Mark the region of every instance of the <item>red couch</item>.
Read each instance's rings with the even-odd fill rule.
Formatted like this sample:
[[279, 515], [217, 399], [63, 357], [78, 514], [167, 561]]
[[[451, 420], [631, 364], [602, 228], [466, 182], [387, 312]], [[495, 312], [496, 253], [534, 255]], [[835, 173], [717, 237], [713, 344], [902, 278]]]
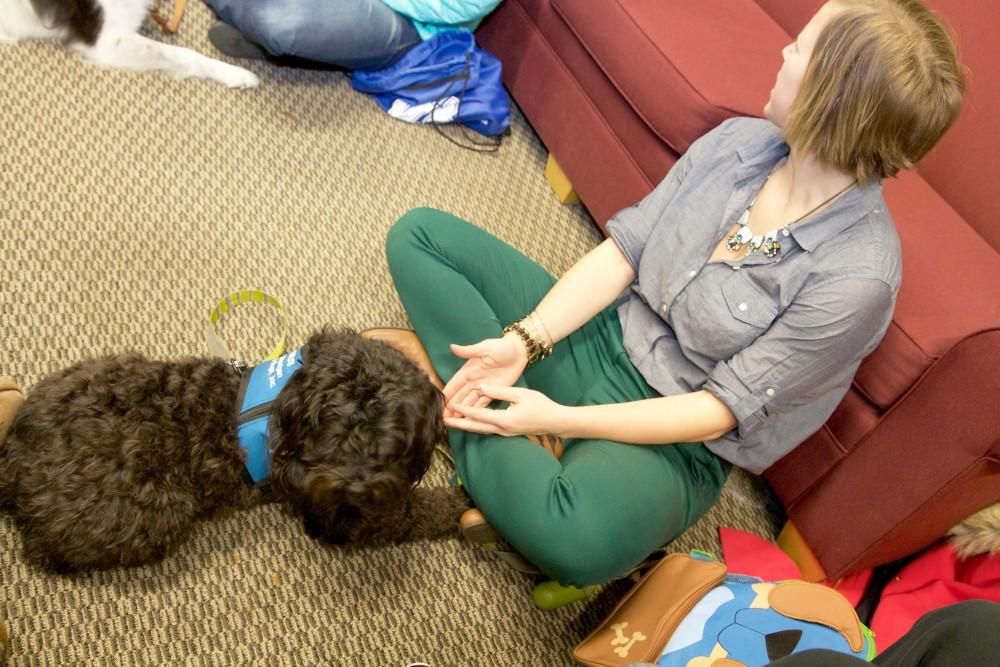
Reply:
[[[823, 428], [765, 473], [808, 546], [831, 578], [899, 558], [932, 543], [962, 518], [1000, 499], [1000, 192], [1000, 117], [993, 111], [1000, 103], [1000, 80], [995, 77], [995, 28], [1000, 25], [1000, 3], [928, 0], [958, 33], [962, 60], [970, 72], [968, 98], [959, 122], [917, 169], [886, 184], [886, 195], [903, 244], [904, 274], [893, 322], [881, 346], [864, 361], [847, 396]], [[781, 61], [780, 52], [822, 2], [814, 0], [506, 0], [478, 32], [479, 43], [502, 58], [505, 80], [512, 94], [602, 229], [610, 215], [644, 197], [697, 137], [732, 115], [760, 115]]]

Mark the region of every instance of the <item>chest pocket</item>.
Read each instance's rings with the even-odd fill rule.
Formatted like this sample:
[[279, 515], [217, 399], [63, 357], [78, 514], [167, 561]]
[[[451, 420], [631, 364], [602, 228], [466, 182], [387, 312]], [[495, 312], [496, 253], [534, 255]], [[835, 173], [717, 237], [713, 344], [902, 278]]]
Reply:
[[733, 275], [722, 286], [723, 298], [729, 313], [734, 319], [744, 324], [760, 330], [757, 335], [766, 330], [776, 317], [778, 313], [777, 309], [770, 296], [750, 280], [742, 275]]
[[683, 346], [688, 350], [714, 361], [726, 360], [749, 345], [767, 330], [778, 314], [778, 309], [773, 299], [750, 279], [730, 270], [728, 276], [706, 276], [693, 282], [686, 291], [687, 298], [682, 299], [671, 310], [671, 324]]

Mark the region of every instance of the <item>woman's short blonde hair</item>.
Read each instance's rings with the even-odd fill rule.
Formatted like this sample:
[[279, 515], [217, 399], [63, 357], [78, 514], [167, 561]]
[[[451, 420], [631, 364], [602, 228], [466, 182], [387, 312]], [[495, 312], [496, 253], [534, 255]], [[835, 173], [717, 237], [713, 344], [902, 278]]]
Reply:
[[843, 8], [821, 31], [799, 90], [789, 112], [785, 132], [789, 144], [799, 150], [813, 153], [819, 161], [854, 174], [861, 184], [896, 175], [900, 169], [909, 168], [925, 155], [955, 121], [962, 103], [964, 79], [952, 39], [941, 21], [919, 0], [833, 0]]

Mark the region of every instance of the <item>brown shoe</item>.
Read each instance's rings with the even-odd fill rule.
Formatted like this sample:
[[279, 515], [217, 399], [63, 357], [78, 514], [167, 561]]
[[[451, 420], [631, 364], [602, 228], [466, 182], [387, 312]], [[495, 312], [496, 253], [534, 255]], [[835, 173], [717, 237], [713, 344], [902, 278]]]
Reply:
[[486, 520], [480, 510], [473, 508], [464, 512], [460, 518], [460, 528], [463, 535], [469, 541], [482, 546], [490, 546], [495, 544], [501, 540], [500, 536], [496, 531]]
[[18, 386], [12, 379], [5, 377], [0, 377], [0, 444], [1, 446], [17, 412], [24, 400], [23, 394]]
[[525, 437], [552, 453], [555, 458], [561, 459], [564, 451], [564, 444], [561, 437], [551, 434], [537, 434], [533, 435], [526, 435]]
[[504, 542], [501, 536], [487, 521], [478, 508], [473, 508], [464, 512], [460, 519], [460, 526], [463, 536], [471, 542], [491, 551], [502, 561], [517, 571], [532, 575], [542, 574], [540, 570], [531, 562]]
[[359, 335], [364, 338], [383, 342], [401, 353], [427, 375], [433, 385], [439, 389], [443, 389], [444, 385], [434, 369], [429, 357], [414, 331], [401, 328], [373, 328], [362, 331]]

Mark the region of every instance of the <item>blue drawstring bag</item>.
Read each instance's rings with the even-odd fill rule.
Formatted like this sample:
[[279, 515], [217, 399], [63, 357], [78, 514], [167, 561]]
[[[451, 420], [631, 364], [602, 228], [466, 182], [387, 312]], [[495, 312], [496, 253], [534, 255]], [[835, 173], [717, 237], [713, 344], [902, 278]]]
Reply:
[[506, 132], [510, 123], [509, 102], [501, 80], [502, 70], [500, 61], [493, 55], [476, 47], [473, 35], [465, 31], [453, 30], [442, 32], [412, 48], [390, 66], [379, 70], [355, 71], [351, 77], [353, 89], [372, 95], [381, 107], [391, 115], [407, 122], [440, 124], [457, 123], [489, 137], [498, 137]]

